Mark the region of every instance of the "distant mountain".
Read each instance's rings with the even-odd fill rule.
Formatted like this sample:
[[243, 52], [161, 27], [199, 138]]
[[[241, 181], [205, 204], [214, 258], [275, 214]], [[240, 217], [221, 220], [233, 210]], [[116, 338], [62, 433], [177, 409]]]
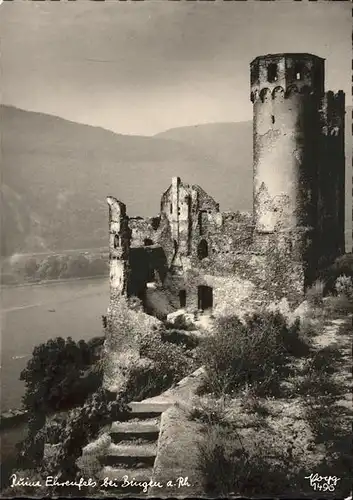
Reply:
[[[162, 138], [119, 135], [103, 129], [70, 122], [54, 116], [20, 110], [12, 107], [3, 106], [0, 110], [2, 143], [2, 185], [1, 189], [2, 213], [2, 255], [9, 255], [15, 252], [24, 253], [69, 249], [100, 247], [107, 244], [108, 216], [107, 195], [113, 195], [125, 202], [130, 215], [156, 215], [159, 210], [161, 193], [169, 187], [172, 175], [178, 175], [192, 182], [197, 180], [203, 183], [203, 176], [208, 169], [208, 164], [196, 149], [175, 141]], [[212, 194], [212, 182], [206, 181], [205, 186]]]
[[[217, 123], [175, 128], [159, 134], [156, 137], [177, 141], [198, 151], [201, 159], [200, 171], [195, 179], [193, 175], [191, 182], [199, 184], [215, 198], [220, 203], [223, 210], [252, 210], [252, 157], [253, 153], [252, 144], [252, 121], [232, 123]], [[205, 165], [204, 172], [202, 166]]]
[[[156, 215], [159, 210], [160, 197], [170, 184], [172, 176], [178, 175], [186, 182], [199, 184], [220, 203], [222, 210], [250, 210], [252, 202], [252, 122], [206, 124], [173, 129], [152, 137], [120, 135], [104, 129], [75, 123], [56, 117], [40, 113], [30, 112], [7, 106], [0, 106], [0, 118], [2, 153], [1, 220], [2, 224], [1, 255], [102, 247], [107, 244], [108, 220], [108, 208], [105, 200], [107, 195], [115, 196], [124, 202], [130, 215]], [[347, 126], [347, 137], [352, 140]]]

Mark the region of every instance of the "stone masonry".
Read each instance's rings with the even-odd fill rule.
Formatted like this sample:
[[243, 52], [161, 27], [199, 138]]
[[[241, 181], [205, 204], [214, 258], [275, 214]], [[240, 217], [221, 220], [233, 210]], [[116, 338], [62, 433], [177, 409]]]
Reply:
[[151, 284], [165, 295], [173, 309], [183, 308], [188, 312], [211, 312], [215, 315], [224, 313], [224, 306], [232, 307], [238, 297], [257, 296], [272, 300], [284, 297], [296, 304], [302, 299], [305, 289], [315, 280], [318, 270], [344, 252], [344, 108], [344, 92], [324, 92], [324, 59], [310, 54], [277, 54], [257, 57], [251, 62], [250, 95], [253, 107], [253, 213], [221, 212], [218, 203], [198, 185], [188, 185], [175, 176], [170, 186], [162, 196], [159, 216], [151, 218], [128, 217], [124, 204], [112, 197], [107, 198], [110, 209], [110, 269], [111, 305], [122, 296], [139, 298], [144, 306]]

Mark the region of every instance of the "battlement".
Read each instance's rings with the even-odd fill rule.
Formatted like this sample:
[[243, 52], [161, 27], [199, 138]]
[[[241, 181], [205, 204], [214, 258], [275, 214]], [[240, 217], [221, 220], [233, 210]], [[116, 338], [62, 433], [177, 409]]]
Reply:
[[251, 88], [251, 99], [253, 103], [262, 90], [267, 89], [272, 93], [278, 87], [282, 88], [285, 94], [293, 92], [313, 93], [324, 94], [324, 59], [311, 54], [288, 53], [284, 54], [270, 54], [257, 57], [250, 64], [251, 72], [250, 84]]

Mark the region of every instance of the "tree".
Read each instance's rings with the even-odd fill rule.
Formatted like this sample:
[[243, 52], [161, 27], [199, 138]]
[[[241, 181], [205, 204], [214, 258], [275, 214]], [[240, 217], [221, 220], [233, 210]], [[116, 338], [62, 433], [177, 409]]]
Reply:
[[20, 445], [20, 456], [29, 458], [34, 463], [39, 463], [43, 455], [44, 441], [41, 432], [44, 426], [47, 414], [57, 410], [66, 409], [84, 402], [89, 394], [93, 393], [101, 384], [102, 375], [97, 362], [104, 337], [94, 339], [89, 344], [82, 340], [76, 343], [69, 337], [65, 340], [59, 337], [34, 347], [32, 356], [25, 369], [21, 372], [20, 379], [25, 382], [26, 388], [23, 398], [23, 404], [28, 413], [28, 438]]

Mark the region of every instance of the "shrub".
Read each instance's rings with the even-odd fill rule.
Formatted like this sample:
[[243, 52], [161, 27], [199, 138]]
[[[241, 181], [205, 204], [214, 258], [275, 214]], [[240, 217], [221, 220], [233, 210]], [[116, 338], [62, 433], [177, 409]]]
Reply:
[[258, 494], [282, 495], [294, 491], [300, 480], [301, 476], [300, 467], [293, 457], [293, 451], [295, 436], [288, 444], [286, 451], [282, 452], [275, 452], [271, 442], [259, 442], [259, 439], [249, 440], [245, 448], [240, 435], [234, 427], [232, 431], [220, 425], [213, 425], [208, 427], [203, 441], [199, 443], [199, 468], [203, 478], [206, 493], [215, 496], [228, 497], [232, 494], [244, 496], [252, 496]]
[[226, 416], [225, 402], [223, 398], [219, 400], [210, 399], [212, 400], [201, 400], [198, 405], [192, 408], [189, 413], [189, 417], [191, 420], [195, 420], [205, 424], [212, 425], [221, 425], [226, 427], [228, 424]]
[[[82, 340], [76, 343], [69, 337], [65, 340], [59, 337], [34, 348], [32, 356], [27, 365], [20, 375], [20, 379], [25, 382], [26, 390], [23, 400], [24, 407], [30, 411], [46, 413], [52, 411], [82, 402], [88, 394], [96, 389], [100, 382], [100, 375], [90, 370], [92, 364], [98, 359], [97, 348], [103, 344], [101, 338], [95, 339], [89, 344]], [[92, 388], [87, 383], [87, 376], [92, 384]]]
[[338, 296], [342, 295], [346, 297], [351, 300], [353, 300], [353, 281], [351, 276], [350, 276], [343, 275], [338, 277], [335, 283], [335, 289]]
[[[82, 448], [92, 439], [96, 437], [100, 428], [108, 424], [113, 420], [118, 420], [128, 413], [127, 398], [124, 393], [117, 398], [101, 388], [87, 399], [83, 406], [72, 409], [68, 414], [67, 418], [61, 426], [61, 445], [60, 450], [51, 463], [47, 465], [49, 475], [58, 475], [61, 481], [69, 480], [72, 481], [79, 473], [76, 461], [82, 452]], [[76, 490], [71, 493], [78, 493]], [[82, 490], [80, 494], [85, 494]]]
[[323, 370], [319, 370], [309, 367], [305, 374], [302, 378], [295, 381], [296, 393], [304, 396], [313, 395], [317, 398], [324, 396], [334, 398], [340, 391], [339, 387], [329, 373]]
[[270, 415], [270, 411], [267, 408], [262, 399], [259, 398], [256, 393], [253, 393], [250, 389], [246, 394], [242, 402], [242, 408], [247, 412], [253, 415], [255, 414], [262, 419]]
[[307, 366], [307, 371], [322, 371], [329, 374], [333, 374], [337, 369], [340, 365], [343, 358], [343, 356], [337, 346], [326, 346], [315, 353], [315, 355], [308, 361]]
[[322, 275], [326, 283], [329, 290], [332, 291], [334, 290], [334, 284], [338, 277], [344, 275], [348, 276], [353, 278], [353, 253], [347, 253], [337, 258], [333, 264], [329, 267], [323, 271]]
[[199, 467], [205, 487], [206, 493], [219, 496], [225, 496], [234, 490], [237, 479], [237, 472], [232, 457], [235, 451], [230, 445], [230, 436], [221, 426], [217, 425], [208, 428], [204, 440], [199, 443]]
[[337, 314], [342, 315], [346, 315], [353, 312], [353, 300], [349, 298], [345, 295], [341, 295], [337, 296], [329, 296], [325, 303], [325, 309], [328, 315]]
[[305, 396], [308, 403], [313, 399], [318, 400], [324, 397], [328, 400], [334, 400], [336, 396], [342, 392], [342, 387], [339, 386], [333, 377], [341, 363], [342, 355], [336, 347], [328, 346], [321, 349], [305, 362], [302, 371], [303, 376], [295, 380], [296, 393]]
[[191, 334], [184, 333], [186, 331], [175, 329], [165, 329], [167, 330], [162, 330], [161, 334], [161, 338], [163, 342], [167, 342], [181, 346], [187, 349], [192, 349], [196, 348], [199, 344], [199, 339]]
[[156, 386], [160, 391], [164, 390], [180, 380], [197, 368], [195, 361], [190, 352], [184, 347], [162, 340], [163, 332], [155, 332], [152, 336], [146, 337], [141, 341], [140, 350], [140, 355], [153, 361], [154, 368], [152, 370], [154, 376], [156, 380]]
[[65, 424], [67, 416], [67, 413], [65, 413], [65, 417], [57, 414], [51, 418], [47, 419], [43, 430], [45, 438], [45, 442], [49, 444], [56, 444], [61, 442], [62, 434]]
[[267, 394], [277, 391], [280, 379], [280, 374], [286, 362], [286, 358], [289, 354], [296, 355], [303, 350], [305, 345], [299, 336], [299, 322], [295, 322], [293, 326], [289, 328], [284, 317], [279, 312], [263, 312], [248, 316], [244, 325], [236, 316], [219, 319], [214, 336], [202, 340], [200, 348], [200, 358], [204, 362], [206, 370], [206, 389], [216, 394], [230, 393], [245, 387], [251, 387], [259, 393]]
[[88, 395], [95, 391], [101, 385], [102, 377], [101, 368], [97, 362], [102, 344], [104, 339], [99, 337], [92, 339], [89, 344], [84, 341], [74, 342], [70, 337], [65, 340], [59, 337], [34, 348], [32, 357], [27, 364], [26, 368], [21, 372], [20, 379], [25, 381], [26, 388], [23, 398], [23, 404], [28, 413], [28, 434], [26, 439], [17, 446], [20, 457], [31, 465], [40, 463], [44, 453], [46, 415], [56, 410], [68, 408], [75, 405], [83, 404]]
[[313, 338], [321, 334], [324, 326], [323, 320], [320, 317], [319, 319], [315, 318], [314, 320], [311, 318], [305, 318], [300, 321], [300, 336], [308, 345], [311, 344]]
[[311, 287], [307, 289], [306, 294], [306, 298], [309, 304], [314, 307], [318, 307], [322, 305], [323, 303], [323, 298], [325, 286], [324, 282], [320, 280], [317, 280]]

